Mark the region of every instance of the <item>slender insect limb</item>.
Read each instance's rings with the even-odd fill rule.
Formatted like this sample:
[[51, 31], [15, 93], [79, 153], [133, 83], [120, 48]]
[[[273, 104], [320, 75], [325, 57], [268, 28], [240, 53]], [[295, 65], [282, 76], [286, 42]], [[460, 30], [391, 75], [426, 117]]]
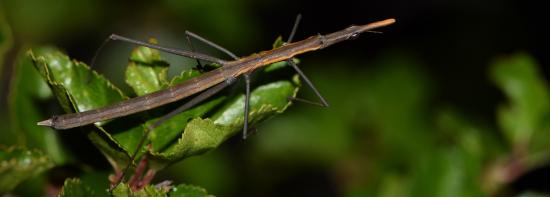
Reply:
[[286, 98], [290, 101], [296, 101], [304, 103], [313, 105], [321, 107], [328, 107], [323, 104], [323, 103], [312, 101], [309, 100], [296, 97], [288, 97]]
[[287, 63], [292, 66], [295, 70], [297, 72], [316, 95], [319, 98], [320, 102], [321, 103], [317, 102], [311, 101], [304, 99], [293, 97], [289, 99], [294, 100], [312, 104], [317, 105], [324, 107], [328, 107], [329, 105], [327, 101], [325, 99], [313, 84], [308, 78], [295, 63], [291, 60], [287, 60]]
[[[196, 51], [192, 42], [189, 35], [185, 34], [187, 35], [185, 36], [188, 44], [191, 49], [192, 52], [196, 52]], [[200, 72], [204, 71], [204, 68], [199, 59], [196, 59], [197, 65], [199, 66], [197, 66]]]
[[100, 51], [106, 46], [109, 41], [111, 41], [111, 38], [109, 37], [105, 39], [99, 47], [100, 48], [97, 48], [95, 52], [93, 57], [92, 58], [90, 63], [90, 67], [93, 68], [95, 64], [95, 63]]
[[[290, 97], [289, 100], [293, 100], [324, 107], [328, 107], [329, 105], [328, 103], [313, 84], [301, 70], [291, 59], [287, 59], [289, 60], [286, 60], [287, 64], [291, 65], [298, 74], [303, 78], [306, 83], [313, 91], [319, 99], [322, 102], [316, 102], [294, 97]], [[301, 20], [301, 14], [298, 14], [288, 39], [286, 43], [291, 43], [297, 30], [299, 24]]]
[[196, 34], [190, 31], [186, 31], [185, 33], [190, 36], [194, 38], [211, 46], [212, 47], [217, 49], [225, 53], [231, 57], [236, 60], [239, 59], [236, 55], [223, 47]]
[[287, 40], [287, 43], [293, 42], [292, 41], [294, 37], [300, 22], [302, 17], [301, 14], [298, 14], [295, 20], [295, 22], [292, 29], [290, 34]]
[[131, 43], [136, 45], [143, 46], [159, 50], [177, 55], [179, 55], [191, 58], [203, 60], [216, 63], [223, 65], [227, 62], [226, 61], [207, 55], [181, 49], [177, 49], [165, 47], [158, 45], [145, 42], [125, 37], [115, 34], [111, 34], [109, 38], [111, 40], [119, 40], [125, 42]]
[[[102, 43], [96, 50], [90, 62], [90, 69], [92, 70], [95, 65], [95, 63], [100, 51], [104, 48], [111, 39], [112, 38], [108, 37]], [[86, 76], [86, 84], [90, 83], [91, 77], [92, 72], [88, 72], [88, 74]]]
[[163, 116], [150, 125], [148, 125], [144, 133], [142, 138], [140, 140], [136, 149], [130, 158], [129, 162], [126, 167], [122, 174], [120, 179], [118, 179], [111, 189], [111, 190], [117, 187], [123, 180], [125, 175], [127, 174], [128, 170], [135, 159], [141, 148], [144, 144], [148, 137], [149, 133], [157, 127], [171, 118], [176, 115], [188, 109], [205, 100], [213, 95], [217, 93], [226, 87], [232, 84], [236, 81], [236, 78], [232, 77], [227, 79], [223, 82], [201, 93], [183, 105]]
[[250, 73], [246, 73], [248, 74], [244, 74], [246, 90], [245, 91], [244, 113], [244, 118], [243, 135], [243, 139], [246, 139], [248, 136], [247, 132], [248, 130], [249, 109], [250, 97]]

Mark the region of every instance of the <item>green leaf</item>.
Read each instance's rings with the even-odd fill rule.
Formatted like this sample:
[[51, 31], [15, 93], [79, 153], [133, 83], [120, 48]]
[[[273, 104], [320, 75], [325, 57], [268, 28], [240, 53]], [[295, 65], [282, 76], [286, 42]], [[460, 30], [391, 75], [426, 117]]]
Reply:
[[70, 178], [65, 180], [64, 185], [60, 194], [58, 195], [61, 197], [78, 197], [95, 196], [92, 190], [86, 185], [82, 183], [79, 179], [74, 178]]
[[471, 170], [469, 164], [470, 156], [461, 150], [454, 148], [445, 148], [434, 151], [433, 155], [422, 157], [419, 160], [412, 171], [412, 176], [410, 181], [411, 187], [410, 196], [484, 196], [479, 186], [480, 184], [478, 176], [480, 172]]
[[[108, 105], [125, 99], [126, 97], [122, 92], [103, 77], [89, 69], [84, 63], [76, 61], [71, 61], [66, 55], [51, 47], [44, 47], [31, 50], [27, 53], [34, 62], [36, 68], [52, 89], [54, 94], [61, 105], [66, 112], [84, 111]], [[130, 136], [140, 136], [142, 132], [139, 125], [133, 126], [126, 128], [125, 132], [120, 132], [112, 135], [102, 128], [103, 123], [95, 123], [95, 129], [92, 127], [84, 127], [85, 129], [94, 131], [89, 133], [90, 138], [107, 158], [111, 163], [115, 169], [120, 170], [128, 160], [128, 152], [133, 144], [129, 143], [119, 143], [118, 139], [126, 139]]]
[[42, 150], [57, 164], [62, 165], [70, 159], [67, 153], [62, 146], [55, 131], [49, 128], [36, 125], [35, 123], [43, 119], [43, 107], [40, 103], [51, 97], [52, 93], [45, 82], [40, 79], [40, 74], [33, 68], [33, 64], [30, 58], [20, 54], [17, 58], [14, 68], [8, 101], [9, 120], [11, 128], [5, 133], [11, 133], [14, 135], [4, 137], [9, 140], [6, 144], [16, 144], [23, 145], [30, 148], [36, 148]]
[[[199, 118], [192, 119], [186, 126], [183, 134], [177, 143], [160, 153], [151, 153], [152, 159], [156, 164], [168, 164], [182, 159], [191, 156], [206, 152], [217, 147], [228, 138], [242, 130], [244, 118], [244, 95], [240, 95], [227, 103], [210, 118], [205, 119]], [[251, 92], [249, 120], [250, 124], [255, 124], [276, 114], [281, 113], [290, 105], [288, 97], [295, 96], [298, 90], [297, 81], [297, 75], [294, 76], [296, 82], [282, 81], [273, 82], [260, 86]]]
[[[294, 82], [286, 81], [278, 81], [260, 86], [251, 92], [250, 103], [249, 122], [253, 124], [269, 117], [277, 113], [282, 113], [291, 104], [287, 98], [296, 96], [298, 90], [297, 86], [298, 82], [298, 76], [294, 75]], [[245, 95], [241, 94], [232, 101], [227, 104], [212, 117], [215, 123], [219, 125], [229, 126], [234, 128], [234, 130], [240, 130], [244, 122], [244, 103]]]
[[[276, 70], [281, 69], [289, 65], [287, 63], [286, 61], [280, 61], [282, 62], [277, 62], [272, 64], [268, 66], [264, 69], [264, 72], [268, 72], [266, 73], [272, 72]], [[295, 64], [299, 64], [300, 63], [299, 59], [295, 58], [292, 58], [292, 60]]]
[[[4, 57], [13, 44], [12, 35], [11, 29], [4, 17], [4, 13], [0, 13], [0, 76], [4, 76], [3, 73], [5, 69], [7, 61], [5, 61]], [[8, 144], [12, 142], [21, 140], [19, 136], [22, 135], [10, 128], [9, 121], [5, 121], [0, 124], [0, 130], [5, 132], [0, 132], [0, 144]], [[3, 109], [0, 109], [0, 120], [7, 120], [8, 117], [4, 107]], [[2, 12], [3, 8], [0, 4], [0, 12]]]
[[140, 190], [136, 191], [132, 191], [132, 189], [126, 184], [121, 184], [115, 188], [112, 193], [112, 196], [117, 197], [160, 197], [167, 196], [167, 192], [169, 192], [161, 188], [158, 189], [153, 186], [149, 185], [146, 186]]
[[[143, 95], [160, 90], [168, 84], [167, 78], [168, 64], [167, 62], [163, 61], [158, 50], [151, 49], [146, 47], [137, 47], [132, 51], [129, 63], [126, 70], [126, 83], [132, 87], [135, 93], [139, 96]], [[156, 45], [156, 40], [152, 39], [151, 38], [150, 42]]]
[[106, 197], [110, 196], [110, 192], [109, 194], [107, 187], [111, 184], [110, 183], [108, 176], [113, 172], [109, 170], [99, 170], [96, 169], [92, 170], [84, 170], [84, 172], [80, 174], [79, 179], [81, 180], [82, 184], [90, 188], [90, 189], [94, 194], [95, 197]]
[[[206, 102], [200, 105], [189, 110], [183, 112], [173, 117], [158, 127], [154, 129], [151, 133], [149, 137], [151, 141], [152, 146], [152, 150], [155, 152], [162, 151], [168, 147], [166, 146], [173, 145], [173, 141], [181, 136], [182, 136], [182, 132], [185, 133], [184, 130], [189, 123], [188, 122], [193, 118], [199, 117], [203, 115], [217, 106], [224, 100], [224, 97], [219, 97]], [[148, 122], [153, 122], [153, 120]]]
[[521, 53], [495, 60], [491, 67], [491, 75], [492, 79], [497, 86], [502, 89], [508, 98], [509, 104], [499, 106], [498, 117], [499, 124], [509, 144], [519, 148], [527, 146], [537, 134], [544, 134], [548, 135], [549, 129], [541, 130], [541, 124], [545, 120], [549, 110], [549, 101], [548, 88], [537, 67], [537, 64], [533, 58], [526, 54]]
[[95, 72], [91, 71], [88, 66], [81, 62], [75, 61], [71, 61], [69, 57], [54, 48], [47, 47], [30, 50], [28, 53], [35, 62], [37, 68], [50, 85], [65, 89], [65, 93], [60, 90], [54, 89], [54, 92], [63, 107], [67, 112], [74, 111], [85, 111], [105, 106], [122, 100], [127, 98], [123, 93], [106, 79]]
[[24, 148], [18, 147], [10, 147], [8, 148], [0, 147], [0, 194], [4, 193], [11, 190], [17, 186], [18, 184], [27, 179], [36, 176], [44, 171], [49, 169], [53, 167], [54, 163], [45, 155], [41, 151], [37, 150], [28, 150]]
[[170, 85], [172, 86], [190, 79], [192, 78], [200, 75], [200, 73], [199, 71], [194, 69], [189, 69], [191, 70], [185, 70], [178, 75], [172, 78], [171, 82], [170, 80]]
[[200, 187], [189, 185], [182, 184], [171, 188], [167, 187], [157, 187], [150, 185], [148, 185], [141, 189], [137, 191], [133, 191], [127, 184], [121, 184], [114, 189], [112, 193], [114, 197], [145, 197], [156, 196], [160, 197], [160, 196], [183, 197], [212, 197], [212, 195], [209, 195], [206, 190]]
[[274, 48], [272, 49], [278, 48], [284, 45], [285, 44], [285, 40], [284, 42], [282, 36], [278, 36], [274, 42], [272, 46]]
[[468, 154], [470, 160], [469, 164], [476, 165], [483, 163], [483, 158], [491, 158], [501, 154], [505, 148], [502, 145], [494, 136], [491, 136], [492, 132], [488, 128], [481, 125], [476, 121], [452, 108], [445, 108], [438, 111], [435, 121], [440, 131], [441, 141], [446, 141], [447, 144], [452, 144], [457, 148], [461, 149], [466, 154]]
[[172, 188], [170, 193], [168, 194], [172, 197], [210, 197], [214, 195], [209, 195], [205, 189], [197, 186], [182, 184]]

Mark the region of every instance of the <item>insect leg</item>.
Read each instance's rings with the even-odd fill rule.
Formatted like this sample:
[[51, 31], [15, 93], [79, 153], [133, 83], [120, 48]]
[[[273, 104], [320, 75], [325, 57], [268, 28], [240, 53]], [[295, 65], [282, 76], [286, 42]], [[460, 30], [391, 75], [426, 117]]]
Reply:
[[[306, 83], [313, 91], [316, 95], [319, 98], [320, 102], [309, 101], [309, 100], [293, 97], [291, 97], [288, 99], [302, 102], [320, 106], [324, 107], [328, 107], [329, 105], [328, 103], [313, 84], [301, 70], [291, 59], [287, 59], [289, 60], [286, 60], [287, 64], [291, 65], [294, 69]], [[293, 39], [296, 32], [299, 24], [301, 20], [301, 14], [298, 14], [296, 18], [295, 22], [288, 39], [287, 42], [288, 43], [292, 42], [292, 38]]]
[[[189, 36], [190, 35], [185, 34], [187, 35], [185, 36], [188, 44], [191, 49], [191, 51], [196, 52], [196, 51], [192, 42]], [[205, 71], [204, 70], [204, 68], [199, 59], [196, 59], [197, 65], [198, 70], [201, 72]]]
[[320, 102], [309, 101], [309, 100], [293, 97], [288, 98], [291, 100], [300, 101], [306, 103], [317, 105], [323, 107], [328, 107], [329, 105], [328, 103], [321, 94], [316, 88], [313, 84], [307, 77], [300, 69], [292, 60], [287, 60], [287, 63], [292, 66], [295, 70], [302, 78], [311, 89], [316, 95], [319, 98]]
[[288, 39], [287, 38], [287, 43], [290, 43], [293, 39], [298, 27], [302, 17], [301, 14], [298, 14], [295, 20], [295, 22], [292, 29]]
[[216, 63], [223, 65], [227, 61], [225, 61], [221, 59], [204, 54], [182, 49], [171, 48], [162, 46], [155, 44], [153, 44], [146, 42], [125, 37], [115, 34], [111, 34], [108, 39], [109, 40], [117, 40], [137, 45], [151, 48], [181, 56], [192, 58], [194, 59], [198, 59], [211, 62]]
[[246, 90], [245, 91], [244, 113], [244, 118], [243, 135], [243, 139], [246, 139], [248, 136], [248, 124], [249, 112], [250, 94], [250, 74], [244, 74]]
[[[216, 63], [223, 65], [225, 61], [208, 55], [182, 49], [178, 49], [166, 47], [146, 42], [133, 39], [115, 34], [111, 34], [108, 38], [104, 40], [100, 46], [95, 52], [90, 63], [90, 67], [94, 67], [95, 63], [100, 51], [111, 41], [118, 40], [136, 45], [143, 46], [151, 48], [170, 53], [178, 55], [195, 59], [200, 60], [198, 59]], [[91, 79], [88, 75], [88, 81]]]
[[190, 36], [202, 42], [225, 53], [231, 57], [236, 60], [239, 59], [235, 54], [221, 46], [211, 41], [196, 34], [190, 31], [185, 31], [186, 35]]

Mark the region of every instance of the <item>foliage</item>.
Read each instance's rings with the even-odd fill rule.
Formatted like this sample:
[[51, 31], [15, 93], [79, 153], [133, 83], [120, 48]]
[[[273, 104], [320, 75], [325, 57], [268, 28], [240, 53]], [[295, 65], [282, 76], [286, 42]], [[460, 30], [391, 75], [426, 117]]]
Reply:
[[4, 193], [11, 190], [20, 183], [25, 180], [32, 177], [37, 175], [53, 167], [53, 162], [45, 155], [41, 151], [35, 150], [27, 150], [23, 148], [19, 147], [10, 147], [8, 148], [0, 146], [0, 193]]

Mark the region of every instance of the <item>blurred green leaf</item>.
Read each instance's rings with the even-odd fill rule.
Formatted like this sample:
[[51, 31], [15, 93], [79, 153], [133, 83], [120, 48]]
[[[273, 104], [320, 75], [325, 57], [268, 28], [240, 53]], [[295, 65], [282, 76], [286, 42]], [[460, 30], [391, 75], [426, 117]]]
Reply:
[[482, 166], [480, 164], [487, 158], [493, 158], [502, 154], [506, 149], [502, 142], [496, 139], [492, 132], [488, 129], [486, 125], [482, 125], [475, 121], [471, 117], [461, 113], [454, 109], [450, 108], [445, 108], [436, 113], [436, 123], [439, 129], [440, 141], [444, 141], [448, 144], [457, 148], [464, 152], [469, 158], [468, 165], [471, 169], [475, 169], [475, 172], [480, 172]]
[[546, 139], [550, 138], [550, 128], [546, 127], [550, 113], [548, 88], [546, 82], [538, 69], [538, 65], [532, 57], [524, 53], [520, 53], [507, 57], [505, 57], [495, 60], [491, 67], [491, 75], [492, 79], [497, 86], [502, 89], [508, 98], [509, 103], [505, 105], [501, 105], [498, 110], [498, 118], [499, 124], [509, 144], [520, 151], [528, 150], [535, 151], [534, 148], [539, 151], [543, 151], [548, 156], [550, 147]]
[[108, 178], [110, 173], [113, 173], [110, 171], [94, 169], [86, 169], [86, 171], [82, 174], [79, 177], [82, 184], [89, 188], [93, 193], [95, 197], [106, 197], [110, 196], [110, 195], [107, 188], [109, 187], [110, 183]]
[[[407, 194], [410, 194], [410, 184], [408, 180], [406, 178], [408, 177], [395, 175], [394, 174], [388, 173], [383, 178], [380, 190], [378, 192], [379, 196], [384, 197], [386, 197], [407, 196]], [[358, 195], [356, 196], [360, 196], [362, 195]]]
[[205, 189], [197, 186], [181, 184], [171, 189], [171, 191], [169, 194], [169, 196], [174, 197], [213, 197], [213, 195], [209, 195]]
[[31, 59], [21, 54], [18, 57], [14, 68], [8, 101], [8, 111], [9, 109], [11, 127], [9, 132], [14, 133], [9, 142], [14, 144], [23, 145], [30, 148], [37, 148], [44, 151], [56, 164], [61, 165], [65, 163], [70, 159], [67, 153], [63, 148], [55, 131], [46, 127], [37, 126], [35, 123], [41, 120], [43, 116], [42, 111], [44, 107], [39, 104], [51, 96], [51, 92], [46, 83], [40, 79], [40, 75], [33, 67]]
[[[7, 52], [13, 45], [11, 29], [4, 17], [2, 4], [0, 6], [0, 76], [4, 76], [3, 73], [5, 69], [12, 65], [4, 65], [7, 63], [4, 58]], [[0, 144], [7, 144], [14, 141], [21, 141], [18, 136], [21, 135], [8, 127], [10, 126], [7, 121], [5, 124], [0, 124], [0, 130], [5, 132], [0, 132]], [[0, 119], [5, 120], [9, 118], [6, 115], [6, 109], [2, 108], [0, 111]]]
[[[7, 50], [11, 48], [13, 43], [12, 38], [12, 32], [10, 27], [5, 19], [3, 14], [0, 14], [0, 77], [1, 75], [3, 70], [4, 58], [4, 54]], [[3, 11], [2, 7], [0, 7], [0, 11]]]
[[550, 194], [548, 193], [539, 192], [533, 191], [527, 191], [525, 192], [524, 192], [518, 195], [518, 197], [550, 197]]
[[[216, 41], [223, 46], [242, 46], [242, 39], [234, 39], [237, 38], [246, 38], [248, 43], [258, 43], [260, 38], [258, 38], [258, 28], [253, 27], [258, 24], [254, 15], [246, 1], [224, 0], [213, 1], [193, 0], [184, 1], [172, 0], [162, 0], [161, 4], [170, 10], [173, 14], [192, 26], [194, 31], [207, 38], [216, 37]], [[217, 32], [223, 32], [221, 34]]]
[[278, 36], [272, 45], [272, 47], [273, 49], [278, 48], [284, 45], [285, 43], [285, 42], [282, 37], [283, 36]]
[[[411, 185], [411, 196], [484, 196], [481, 190], [478, 176], [480, 172], [476, 170], [481, 169], [476, 165], [477, 169], [473, 169], [467, 164], [471, 163], [471, 155], [469, 155], [462, 150], [450, 147], [436, 151], [434, 155], [419, 158], [419, 161], [415, 167], [411, 172], [413, 173], [410, 181]], [[482, 163], [477, 163], [475, 164], [479, 165]]]
[[68, 178], [70, 179], [65, 180], [63, 187], [59, 195], [61, 197], [86, 197], [91, 196], [89, 197], [95, 196], [93, 192], [88, 186], [84, 184], [78, 179], [72, 178]]
[[9, 18], [13, 29], [20, 37], [30, 40], [59, 36], [69, 36], [74, 34], [79, 31], [93, 31], [94, 24], [101, 19], [97, 15], [100, 9], [101, 2], [90, 0], [81, 0], [77, 1], [67, 0], [59, 0], [54, 3], [45, 1], [35, 0], [6, 0], [1, 3], [5, 8], [4, 10], [7, 18]]
[[239, 179], [242, 175], [237, 171], [235, 170], [236, 166], [243, 163], [235, 163], [227, 162], [234, 158], [234, 155], [228, 154], [228, 150], [224, 149], [216, 149], [200, 156], [201, 157], [191, 157], [176, 163], [159, 172], [158, 177], [164, 177], [168, 180], [172, 180], [177, 183], [180, 182], [186, 182], [195, 184], [208, 189], [209, 192], [216, 194], [222, 194], [225, 196], [232, 196], [238, 189]]
[[53, 167], [54, 163], [45, 155], [41, 151], [37, 150], [28, 150], [24, 148], [14, 146], [7, 148], [0, 146], [0, 194], [4, 193], [11, 190], [17, 186], [18, 184], [27, 179], [36, 176], [44, 171], [49, 169]]

